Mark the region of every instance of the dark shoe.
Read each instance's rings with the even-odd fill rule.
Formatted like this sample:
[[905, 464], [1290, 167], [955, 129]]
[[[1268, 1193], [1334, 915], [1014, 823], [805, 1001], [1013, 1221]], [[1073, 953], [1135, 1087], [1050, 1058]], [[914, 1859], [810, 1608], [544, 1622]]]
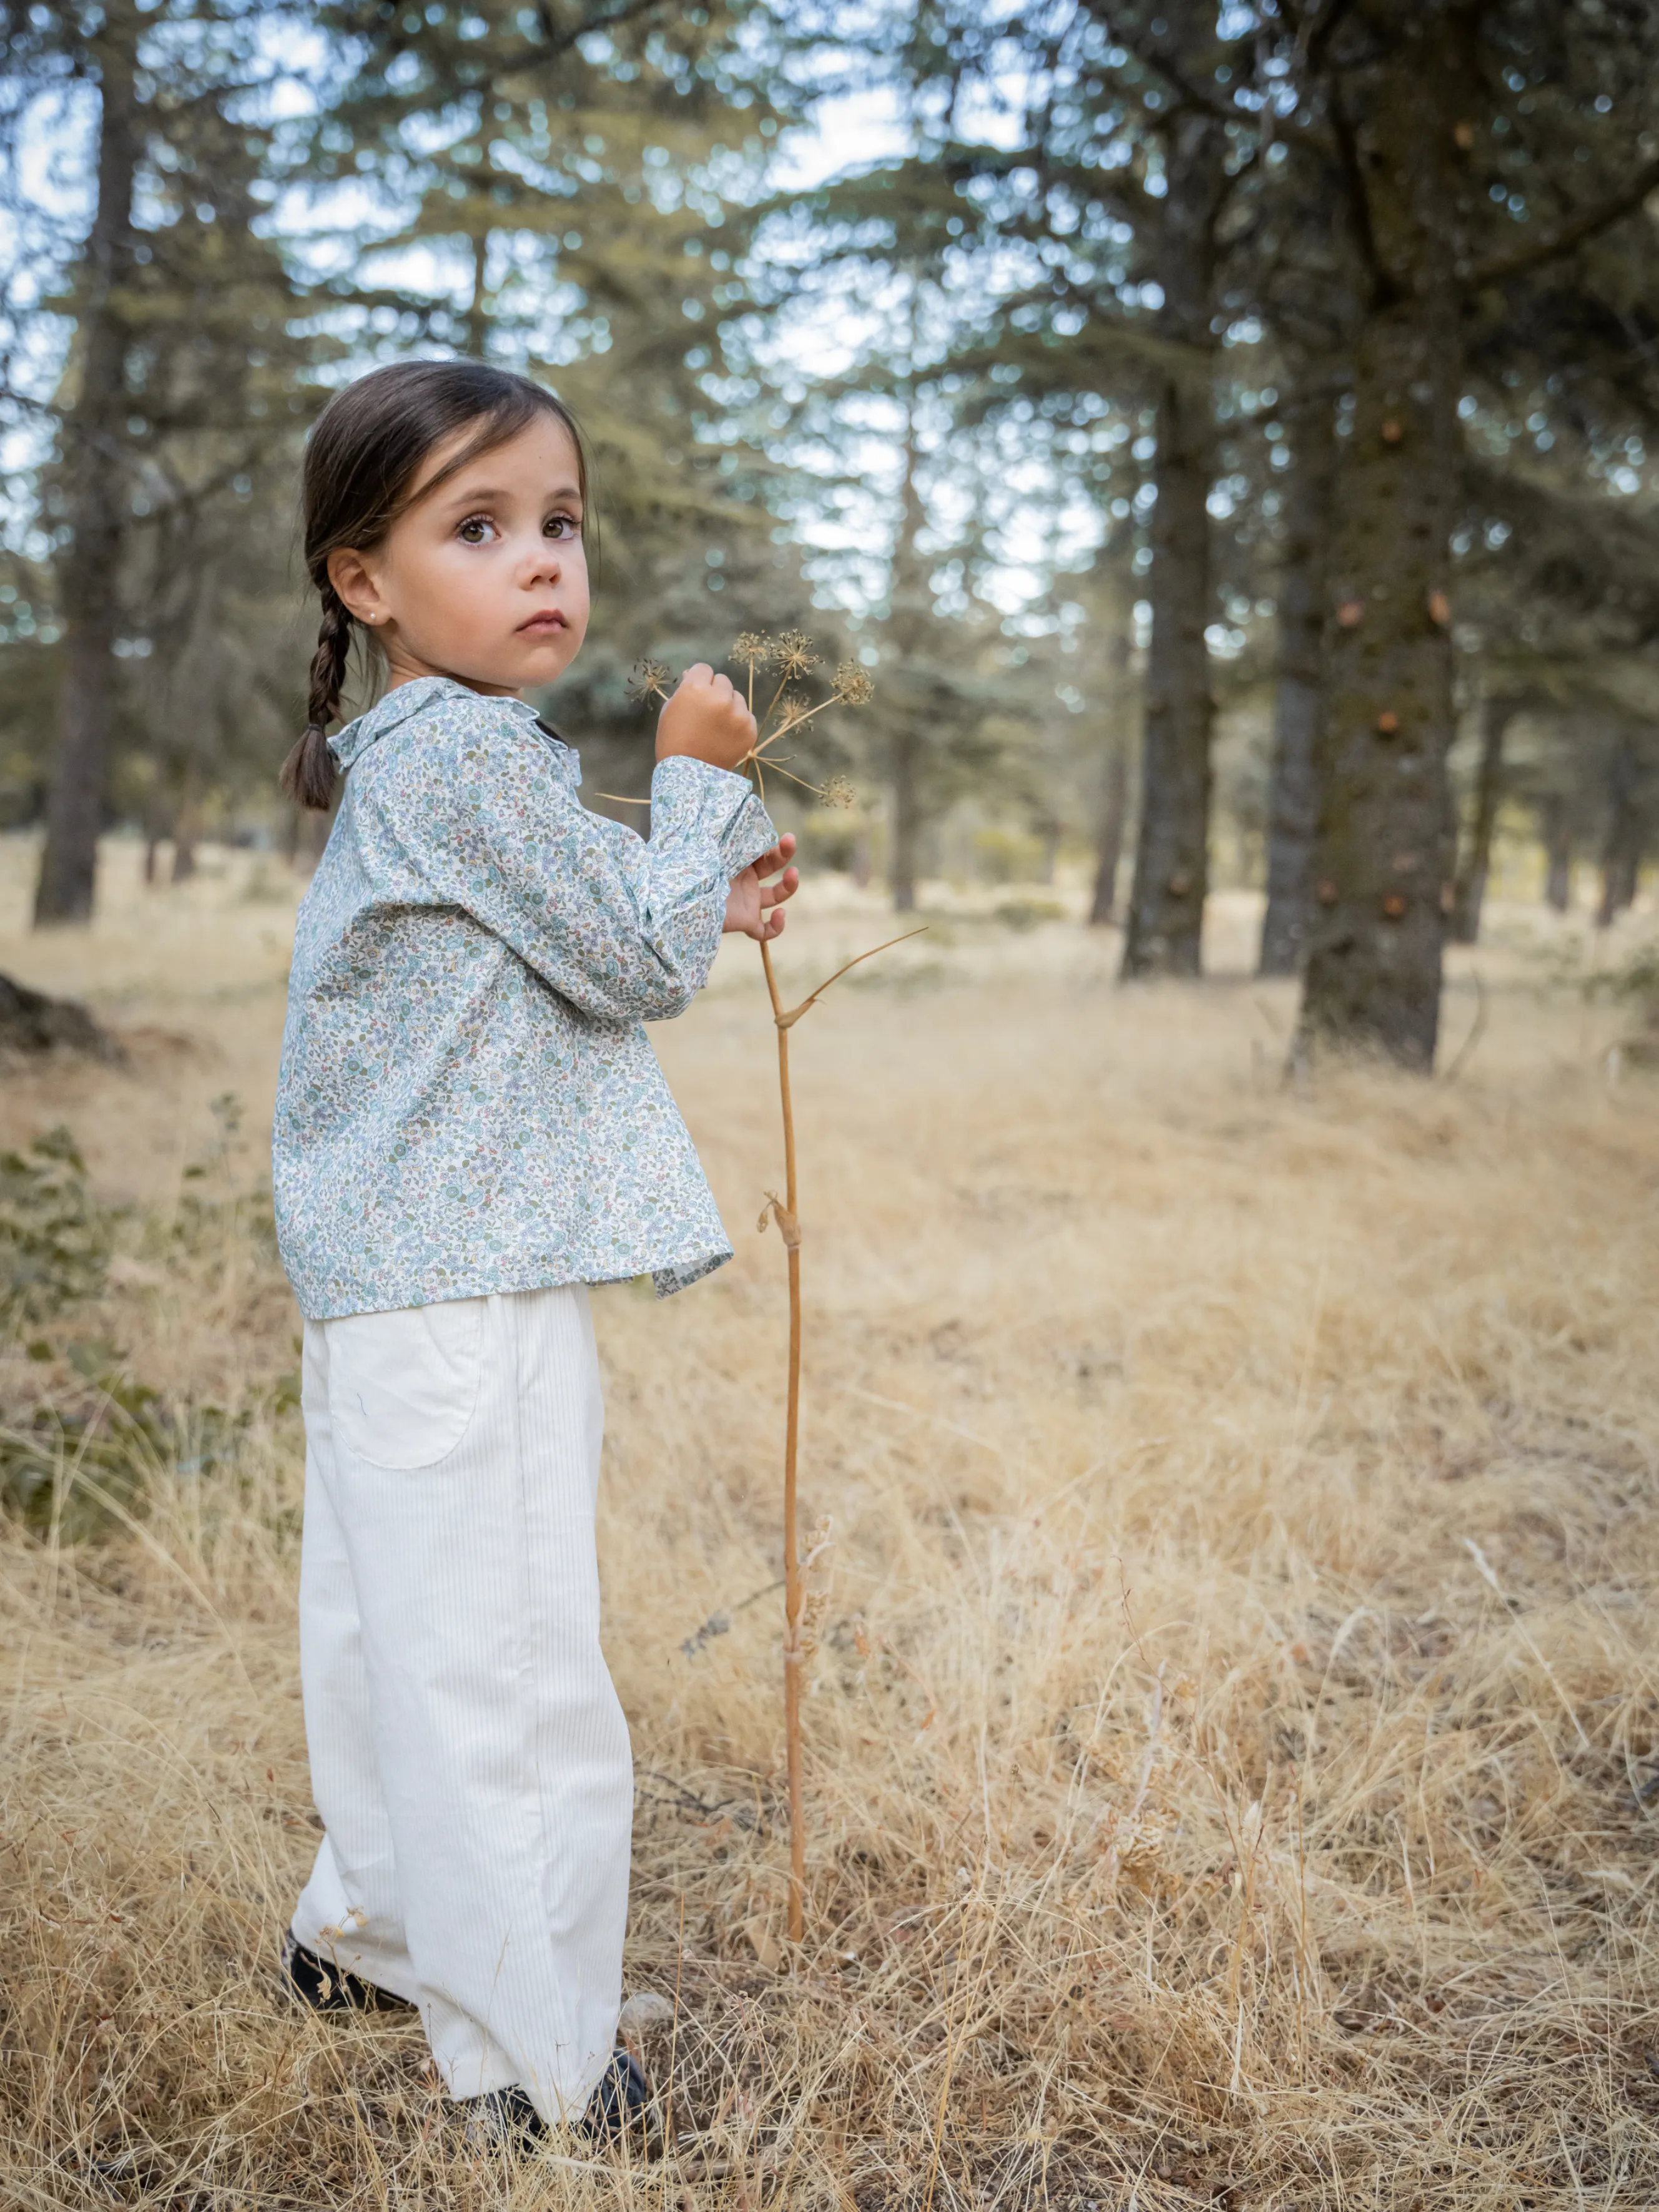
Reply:
[[531, 2100], [523, 2089], [516, 2085], [465, 2101], [465, 2137], [472, 2148], [523, 2154], [533, 2152], [546, 2138], [546, 2128]]
[[[598, 2144], [614, 2144], [635, 2133], [643, 2142], [649, 2106], [649, 2087], [642, 2069], [629, 2053], [619, 2048], [614, 2053], [582, 2118], [574, 2131], [581, 2138]], [[465, 2101], [466, 2139], [473, 2147], [530, 2155], [546, 2140], [548, 2130], [526, 2093], [517, 2085]]]
[[379, 2011], [401, 2006], [404, 2001], [324, 1960], [301, 1943], [290, 1930], [285, 1936], [282, 1952], [282, 1969], [291, 1996], [312, 2010], [323, 2013]]
[[644, 2142], [650, 2100], [648, 2084], [641, 2067], [631, 2053], [619, 2047], [614, 2051], [576, 2132], [593, 2142], [617, 2143], [635, 2134]]

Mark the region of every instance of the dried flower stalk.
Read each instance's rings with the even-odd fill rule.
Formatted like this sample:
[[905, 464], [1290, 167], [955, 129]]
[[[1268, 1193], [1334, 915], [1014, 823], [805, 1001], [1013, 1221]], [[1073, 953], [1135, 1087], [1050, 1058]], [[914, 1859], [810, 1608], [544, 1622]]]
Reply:
[[[799, 684], [821, 661], [810, 640], [799, 631], [787, 631], [775, 637], [759, 632], [744, 632], [733, 643], [730, 658], [746, 671], [747, 703], [758, 721], [756, 744], [736, 766], [753, 769], [757, 787], [764, 797], [766, 771], [769, 769], [813, 794], [824, 807], [848, 807], [855, 803], [856, 793], [845, 777], [833, 775], [819, 786], [793, 772], [774, 750], [778, 743], [835, 706], [858, 708], [867, 704], [874, 690], [869, 673], [854, 659], [838, 664], [827, 696], [812, 705]], [[635, 665], [629, 681], [629, 697], [639, 703], [669, 697], [676, 679], [665, 663], [645, 657]], [[777, 679], [770, 696], [757, 710], [756, 702], [756, 673], [763, 670], [774, 672]]]
[[760, 950], [777, 1036], [780, 1089], [785, 1157], [785, 1189], [782, 1197], [769, 1192], [757, 1224], [762, 1231], [775, 1219], [786, 1247], [789, 1303], [789, 1326], [784, 1480], [785, 1634], [784, 1643], [786, 1743], [791, 1850], [788, 1926], [791, 1942], [799, 1942], [805, 1929], [805, 1831], [800, 1706], [805, 1654], [802, 1638], [804, 1583], [799, 1550], [797, 1497], [802, 1326], [800, 1275], [801, 1231], [798, 1210], [797, 1157], [790, 1074], [788, 1035], [791, 1029], [840, 977], [863, 962], [923, 931], [918, 927], [849, 959], [794, 1007], [786, 1009], [780, 994], [769, 944], [763, 940]]
[[[785, 1244], [787, 1265], [789, 1319], [784, 1477], [785, 1712], [791, 1856], [787, 1934], [794, 1944], [803, 1939], [805, 1898], [804, 1787], [800, 1710], [806, 1642], [804, 1633], [805, 1583], [798, 1531], [798, 1477], [802, 1326], [797, 1159], [789, 1061], [788, 1031], [848, 969], [917, 933], [910, 930], [848, 961], [793, 1008], [784, 1007], [768, 942], [759, 946], [776, 1032], [785, 1158], [785, 1188], [782, 1195], [769, 1191], [757, 1226], [775, 1221]], [[845, 777], [833, 775], [820, 787], [792, 772], [773, 750], [778, 741], [836, 705], [860, 708], [869, 702], [874, 687], [866, 669], [851, 659], [838, 665], [827, 697], [812, 706], [799, 685], [821, 661], [809, 638], [797, 630], [775, 635], [746, 631], [735, 641], [730, 658], [746, 671], [746, 701], [757, 722], [757, 741], [739, 767], [750, 766], [762, 795], [768, 768], [815, 795], [822, 806], [850, 807], [857, 795]], [[640, 702], [668, 696], [674, 678], [664, 664], [645, 659], [635, 669], [630, 691]], [[770, 697], [757, 710], [756, 678], [764, 669], [777, 677]]]

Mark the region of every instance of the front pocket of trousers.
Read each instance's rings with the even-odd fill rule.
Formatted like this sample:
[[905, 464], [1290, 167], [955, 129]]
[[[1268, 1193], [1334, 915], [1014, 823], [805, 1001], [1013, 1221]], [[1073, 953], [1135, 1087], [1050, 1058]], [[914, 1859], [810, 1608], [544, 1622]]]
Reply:
[[473, 1419], [481, 1388], [486, 1300], [468, 1298], [391, 1312], [347, 1316], [326, 1323], [329, 1409], [336, 1439], [351, 1455], [380, 1468], [406, 1470], [434, 1466], [459, 1446]]

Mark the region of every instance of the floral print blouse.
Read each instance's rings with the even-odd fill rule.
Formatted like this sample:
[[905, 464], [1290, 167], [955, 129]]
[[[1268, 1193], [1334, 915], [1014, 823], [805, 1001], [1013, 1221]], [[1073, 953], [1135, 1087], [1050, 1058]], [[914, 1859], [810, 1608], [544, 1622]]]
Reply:
[[732, 1256], [711, 1194], [641, 1022], [678, 1015], [705, 982], [718, 947], [729, 880], [775, 843], [774, 827], [744, 779], [684, 757], [659, 763], [653, 779], [650, 841], [581, 806], [576, 755], [521, 701], [487, 697], [435, 677], [400, 685], [331, 741], [347, 785], [321, 863], [299, 911], [274, 1125], [274, 1194], [281, 1254], [305, 1316], [325, 1319], [485, 1294], [652, 1274], [660, 1295], [682, 1288]]

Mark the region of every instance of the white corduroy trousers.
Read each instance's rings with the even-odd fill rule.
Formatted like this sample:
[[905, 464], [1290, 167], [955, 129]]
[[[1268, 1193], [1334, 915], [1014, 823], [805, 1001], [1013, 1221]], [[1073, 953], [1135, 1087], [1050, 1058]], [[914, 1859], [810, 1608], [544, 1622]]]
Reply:
[[301, 1582], [301, 1668], [313, 1794], [326, 1832], [292, 1922], [297, 1939], [324, 1959], [418, 2005], [439, 2073], [456, 2099], [520, 2085], [550, 2123], [579, 2117], [611, 2054], [619, 2008], [631, 1830], [632, 1778], [628, 1729], [600, 1649], [594, 1519], [604, 1414], [587, 1293], [578, 1285], [306, 1324], [302, 1386], [307, 1454]]

